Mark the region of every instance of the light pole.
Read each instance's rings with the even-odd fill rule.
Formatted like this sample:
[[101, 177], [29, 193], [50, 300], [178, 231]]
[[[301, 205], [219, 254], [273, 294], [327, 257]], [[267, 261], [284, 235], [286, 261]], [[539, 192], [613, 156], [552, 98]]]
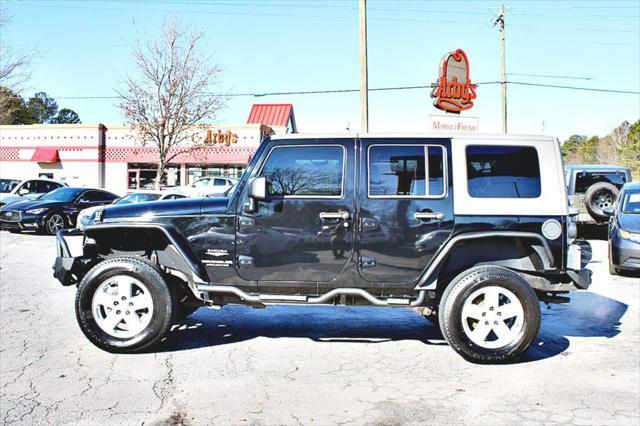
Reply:
[[360, 66], [360, 105], [361, 127], [361, 131], [365, 133], [369, 132], [368, 113], [368, 70], [367, 47], [367, 29], [366, 6], [366, 0], [359, 0], [359, 14]]

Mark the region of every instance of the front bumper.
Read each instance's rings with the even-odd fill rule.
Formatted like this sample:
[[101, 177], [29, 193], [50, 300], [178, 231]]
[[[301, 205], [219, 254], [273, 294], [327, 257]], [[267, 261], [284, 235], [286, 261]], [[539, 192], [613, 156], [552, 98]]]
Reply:
[[633, 271], [640, 270], [640, 243], [638, 243], [621, 238], [619, 235], [615, 235], [611, 240], [611, 259], [614, 266], [619, 269]]
[[82, 235], [82, 231], [78, 229], [60, 230], [56, 236], [56, 243], [57, 255], [53, 267], [54, 272], [53, 275], [64, 287], [78, 283], [78, 277], [77, 273], [83, 270], [86, 270], [88, 266], [86, 259], [82, 257], [73, 257], [70, 250], [64, 235]]

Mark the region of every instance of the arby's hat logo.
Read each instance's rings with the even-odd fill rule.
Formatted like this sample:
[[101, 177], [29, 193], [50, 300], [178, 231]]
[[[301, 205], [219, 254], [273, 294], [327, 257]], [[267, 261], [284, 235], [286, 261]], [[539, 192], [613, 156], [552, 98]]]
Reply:
[[435, 98], [434, 105], [437, 108], [447, 112], [458, 113], [473, 107], [473, 101], [476, 97], [476, 85], [472, 84], [469, 75], [469, 62], [466, 54], [461, 48], [443, 56], [440, 65], [440, 76], [437, 85], [431, 93], [431, 97]]

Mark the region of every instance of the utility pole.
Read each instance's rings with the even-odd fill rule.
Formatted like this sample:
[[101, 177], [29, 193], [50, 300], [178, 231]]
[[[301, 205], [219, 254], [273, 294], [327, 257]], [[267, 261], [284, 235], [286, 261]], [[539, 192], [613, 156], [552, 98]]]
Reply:
[[368, 70], [367, 47], [367, 28], [366, 5], [366, 0], [359, 0], [359, 28], [360, 50], [360, 104], [361, 126], [361, 131], [365, 133], [369, 132], [368, 115]]
[[501, 5], [497, 15], [492, 22], [493, 26], [498, 26], [500, 33], [501, 66], [501, 80], [502, 102], [502, 111], [503, 133], [507, 134], [507, 104], [506, 69], [505, 46], [505, 10], [504, 5]]

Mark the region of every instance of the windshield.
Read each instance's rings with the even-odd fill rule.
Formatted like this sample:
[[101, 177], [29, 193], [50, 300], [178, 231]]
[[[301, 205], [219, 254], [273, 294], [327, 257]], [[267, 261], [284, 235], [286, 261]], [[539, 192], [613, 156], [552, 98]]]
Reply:
[[8, 193], [12, 191], [19, 183], [20, 181], [16, 180], [4, 179], [0, 179], [0, 193]]
[[624, 193], [624, 198], [622, 204], [622, 212], [625, 214], [640, 214], [640, 192], [630, 193]]
[[66, 187], [64, 188], [60, 188], [46, 194], [40, 197], [39, 200], [55, 201], [70, 202], [74, 200], [77, 196], [79, 194], [84, 191], [84, 189], [78, 188], [70, 188]]
[[133, 193], [127, 195], [114, 203], [117, 204], [132, 204], [152, 201], [160, 199], [160, 194], [148, 193]]

